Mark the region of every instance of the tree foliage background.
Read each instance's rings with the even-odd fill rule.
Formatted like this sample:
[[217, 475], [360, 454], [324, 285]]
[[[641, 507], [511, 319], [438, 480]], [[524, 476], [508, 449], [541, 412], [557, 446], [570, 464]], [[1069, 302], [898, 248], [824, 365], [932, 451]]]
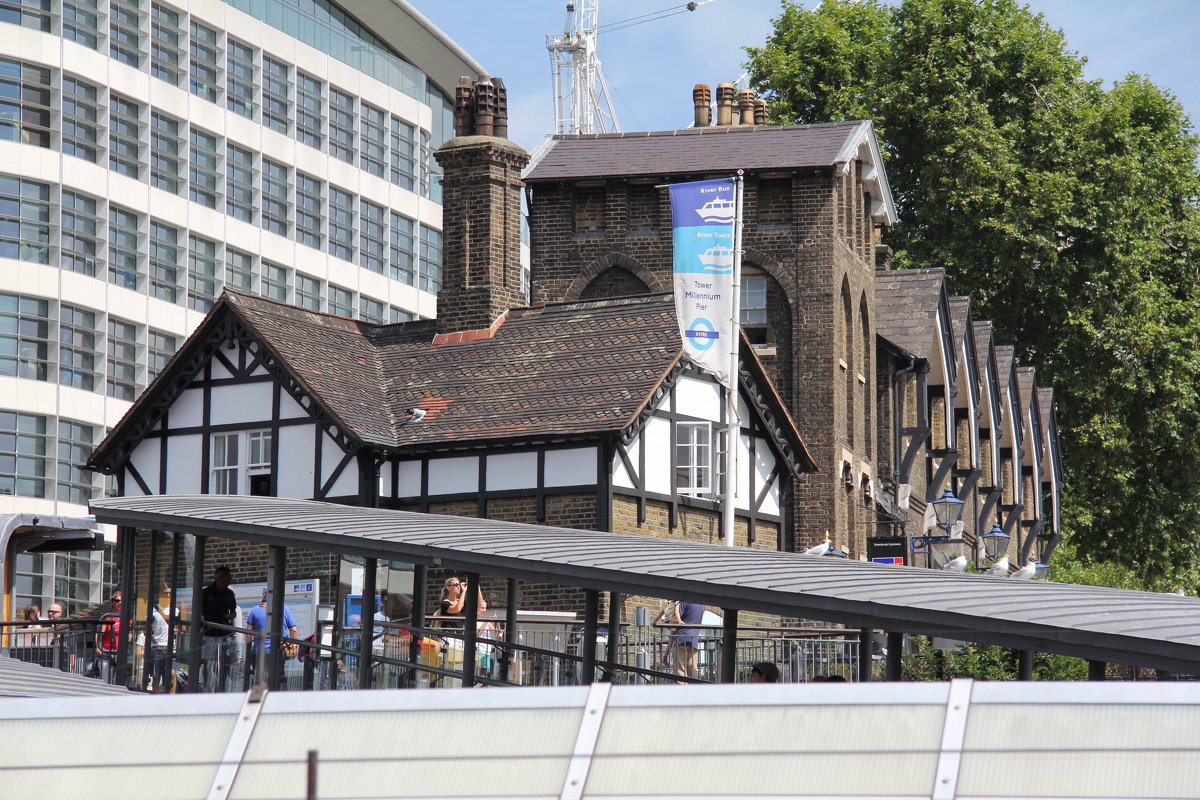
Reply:
[[951, 291], [971, 296], [975, 318], [994, 320], [1000, 341], [1015, 344], [1021, 363], [1036, 366], [1039, 385], [1055, 387], [1065, 472], [1064, 527], [1075, 564], [1115, 563], [1148, 589], [1200, 585], [1200, 176], [1196, 163], [1198, 141], [1189, 119], [1172, 95], [1133, 73], [1110, 87], [1083, 77], [1084, 58], [1069, 50], [1061, 33], [1014, 0], [903, 0], [893, 6], [874, 0], [825, 0], [813, 12], [786, 0], [765, 45], [748, 49], [751, 83], [768, 99], [775, 124], [872, 119], [881, 142], [900, 220], [887, 234], [896, 267], [945, 267]]

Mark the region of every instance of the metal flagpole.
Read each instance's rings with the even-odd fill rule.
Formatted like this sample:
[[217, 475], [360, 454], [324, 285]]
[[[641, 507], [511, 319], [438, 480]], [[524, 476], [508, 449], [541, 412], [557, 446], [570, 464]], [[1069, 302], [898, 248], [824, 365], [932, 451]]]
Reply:
[[731, 316], [731, 347], [727, 409], [727, 424], [725, 455], [725, 480], [722, 522], [724, 543], [728, 546], [735, 546], [735, 498], [737, 482], [737, 450], [740, 439], [740, 419], [738, 413], [738, 375], [740, 343], [740, 281], [742, 248], [743, 171], [738, 169], [734, 182], [735, 206]]

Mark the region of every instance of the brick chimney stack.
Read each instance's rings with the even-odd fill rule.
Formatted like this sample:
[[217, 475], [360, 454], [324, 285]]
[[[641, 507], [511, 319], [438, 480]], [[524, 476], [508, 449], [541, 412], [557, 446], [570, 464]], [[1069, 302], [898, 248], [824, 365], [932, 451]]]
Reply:
[[485, 76], [477, 81], [461, 80], [456, 88], [455, 137], [444, 143], [434, 155], [443, 170], [443, 287], [438, 294], [437, 328], [440, 335], [492, 329], [494, 323], [511, 308], [526, 305], [521, 288], [520, 241], [520, 193], [524, 185], [519, 176], [531, 157], [523, 148], [503, 136], [507, 133], [507, 99], [503, 81]]

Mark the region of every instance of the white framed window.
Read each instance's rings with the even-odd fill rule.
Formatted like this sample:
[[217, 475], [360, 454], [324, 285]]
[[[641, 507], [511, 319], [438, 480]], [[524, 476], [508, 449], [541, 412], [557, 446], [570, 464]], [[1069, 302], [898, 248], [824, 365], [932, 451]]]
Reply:
[[240, 452], [239, 453], [240, 434], [236, 433], [214, 435], [212, 442], [212, 478], [211, 491], [215, 494], [224, 494], [228, 495], [239, 494], [238, 487]]
[[675, 488], [678, 493], [698, 496], [711, 494], [713, 490], [713, 439], [711, 422], [676, 422], [675, 464]]
[[247, 433], [248, 444], [247, 479], [247, 487], [249, 495], [264, 496], [272, 495], [271, 486], [273, 438], [271, 431], [252, 431]]
[[245, 494], [267, 496], [271, 494], [273, 436], [270, 430], [214, 434], [212, 438], [211, 480], [211, 491], [215, 494]]

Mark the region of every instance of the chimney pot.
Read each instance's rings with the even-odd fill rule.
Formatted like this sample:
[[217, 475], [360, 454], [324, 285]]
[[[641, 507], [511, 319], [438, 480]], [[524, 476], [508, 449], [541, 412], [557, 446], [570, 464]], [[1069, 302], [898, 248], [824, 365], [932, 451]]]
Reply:
[[754, 125], [768, 125], [768, 105], [765, 99], [759, 98], [754, 101]]
[[711, 96], [710, 87], [706, 84], [696, 84], [693, 90], [694, 114], [694, 127], [708, 127], [711, 123], [711, 105], [710, 107]]
[[494, 135], [500, 138], [508, 139], [508, 116], [507, 91], [503, 80], [495, 76], [492, 81], [496, 91], [496, 111], [493, 125]]
[[740, 125], [754, 125], [754, 104], [755, 92], [751, 89], [743, 89], [738, 94], [738, 105], [740, 113]]
[[471, 135], [474, 131], [474, 91], [471, 77], [463, 76], [459, 80], [455, 90], [454, 124], [455, 136], [464, 136]]
[[735, 100], [735, 88], [732, 83], [724, 82], [717, 85], [717, 126], [728, 126], [733, 124], [732, 117], [733, 108]]
[[496, 94], [496, 89], [490, 77], [485, 75], [480, 78], [475, 84], [475, 134], [483, 136], [494, 136], [494, 121], [497, 107]]

